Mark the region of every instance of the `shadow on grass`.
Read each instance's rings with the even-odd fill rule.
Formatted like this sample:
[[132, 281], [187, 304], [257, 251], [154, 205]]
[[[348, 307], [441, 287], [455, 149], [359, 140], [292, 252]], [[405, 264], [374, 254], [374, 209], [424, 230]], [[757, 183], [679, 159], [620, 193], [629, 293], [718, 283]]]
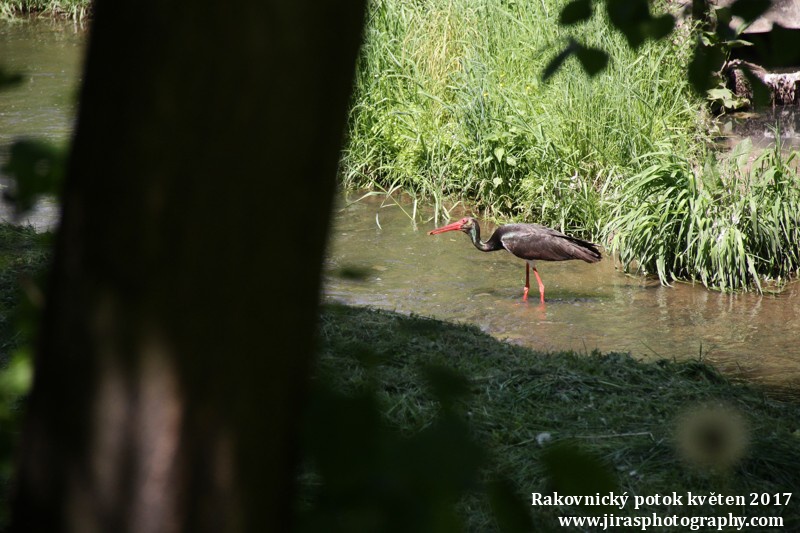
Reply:
[[[798, 504], [751, 506], [751, 494], [785, 493], [800, 485], [800, 412], [797, 405], [770, 400], [757, 388], [731, 383], [709, 366], [700, 361], [641, 363], [624, 354], [539, 353], [496, 340], [473, 327], [382, 311], [336, 305], [324, 307], [320, 321], [320, 352], [314, 385], [314, 399], [307, 422], [300, 514], [308, 526], [321, 517], [345, 531], [556, 530], [559, 516], [613, 514], [621, 520], [644, 516], [773, 516], [782, 518], [784, 529], [800, 528]], [[532, 493], [552, 494], [553, 490], [565, 495], [627, 494], [631, 500], [621, 508], [594, 506], [531, 506]], [[686, 493], [743, 496], [747, 505], [688, 505]], [[654, 502], [634, 509], [633, 496], [674, 495], [684, 495], [679, 505]]]

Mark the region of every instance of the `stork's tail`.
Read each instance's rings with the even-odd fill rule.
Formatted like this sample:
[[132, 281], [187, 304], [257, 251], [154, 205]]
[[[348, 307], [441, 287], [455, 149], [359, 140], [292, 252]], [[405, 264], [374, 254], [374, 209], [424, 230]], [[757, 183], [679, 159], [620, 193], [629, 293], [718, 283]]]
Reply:
[[598, 245], [593, 243], [572, 237], [568, 237], [572, 244], [574, 245], [572, 249], [575, 259], [580, 259], [586, 262], [591, 263], [599, 262], [602, 258], [601, 252], [598, 249]]

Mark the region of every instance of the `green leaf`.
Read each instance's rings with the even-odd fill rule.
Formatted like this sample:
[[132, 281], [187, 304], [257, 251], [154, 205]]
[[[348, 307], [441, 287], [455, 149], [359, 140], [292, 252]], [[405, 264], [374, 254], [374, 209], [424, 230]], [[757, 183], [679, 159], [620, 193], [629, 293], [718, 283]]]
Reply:
[[720, 102], [722, 106], [729, 109], [738, 107], [739, 100], [735, 96], [732, 91], [726, 88], [715, 88], [707, 91], [708, 99], [714, 101]]
[[708, 47], [717, 45], [721, 42], [719, 37], [716, 33], [710, 32], [702, 32], [699, 37], [702, 44]]
[[502, 162], [505, 151], [503, 147], [496, 147], [493, 152], [497, 161]]
[[569, 25], [588, 20], [592, 15], [592, 0], [573, 0], [563, 8], [560, 14], [559, 23], [562, 25]]
[[9, 401], [27, 393], [29, 390], [32, 382], [33, 370], [31, 362], [29, 357], [17, 355], [10, 362], [6, 368], [0, 370], [0, 398], [4, 401]]
[[739, 39], [733, 39], [735, 40], [726, 41], [724, 44], [730, 48], [751, 47], [753, 46], [753, 43], [745, 40]]

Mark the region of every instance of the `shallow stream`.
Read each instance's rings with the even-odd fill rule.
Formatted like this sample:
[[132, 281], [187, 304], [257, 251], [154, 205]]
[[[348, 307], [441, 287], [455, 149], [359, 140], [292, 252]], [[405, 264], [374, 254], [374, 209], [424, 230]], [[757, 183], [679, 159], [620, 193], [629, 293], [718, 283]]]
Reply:
[[[433, 236], [426, 235], [434, 223], [414, 228], [410, 218], [397, 206], [381, 208], [379, 200], [364, 200], [349, 205], [343, 199], [337, 209], [325, 271], [325, 299], [356, 305], [364, 305], [479, 325], [482, 330], [504, 340], [541, 350], [624, 351], [644, 360], [702, 358], [730, 375], [774, 386], [781, 395], [800, 396], [800, 284], [792, 283], [779, 295], [723, 294], [685, 283], [666, 288], [654, 280], [623, 274], [608, 254], [598, 265], [575, 261], [553, 263], [539, 262], [537, 266], [546, 287], [546, 304], [541, 307], [534, 278], [529, 302], [521, 302], [525, 271], [524, 262], [503, 251], [487, 253], [477, 250], [462, 232], [451, 232]], [[484, 240], [491, 234], [492, 226], [482, 227]]]
[[[49, 141], [60, 146], [66, 143], [73, 129], [75, 103], [79, 84], [82, 55], [87, 33], [85, 27], [72, 22], [43, 18], [11, 21], [0, 21], [0, 66], [6, 73], [21, 74], [22, 80], [17, 85], [0, 89], [0, 167], [6, 162], [9, 149], [14, 140], [21, 138], [32, 138]], [[38, 202], [35, 210], [16, 220], [10, 205], [0, 200], [0, 220], [27, 223], [41, 229], [51, 228], [56, 222], [58, 214], [57, 204], [49, 199]], [[8, 186], [8, 180], [0, 173], [0, 187]]]

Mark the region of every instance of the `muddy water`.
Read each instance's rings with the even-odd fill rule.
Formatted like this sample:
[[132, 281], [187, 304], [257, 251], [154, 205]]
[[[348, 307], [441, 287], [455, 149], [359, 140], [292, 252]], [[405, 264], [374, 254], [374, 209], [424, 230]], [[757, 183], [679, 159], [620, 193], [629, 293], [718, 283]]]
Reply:
[[[85, 28], [71, 22], [43, 19], [0, 21], [0, 65], [6, 72], [22, 74], [22, 81], [18, 85], [0, 90], [0, 168], [5, 163], [10, 145], [16, 138], [27, 137], [45, 140], [58, 144], [65, 144], [72, 132], [77, 88], [79, 84], [82, 55], [87, 32]], [[33, 211], [20, 220], [15, 219], [10, 206], [0, 200], [0, 220], [29, 223], [40, 229], [51, 228], [56, 221], [58, 209], [53, 201], [43, 199]], [[0, 189], [8, 185], [8, 179], [0, 173]]]
[[70, 22], [39, 19], [10, 22], [0, 20], [0, 64], [8, 72], [22, 74], [22, 81], [18, 85], [0, 91], [0, 144], [4, 147], [14, 138], [20, 136], [33, 136], [57, 142], [64, 141], [71, 132], [77, 89], [80, 78], [81, 56], [87, 32], [82, 27]]
[[785, 150], [800, 150], [800, 106], [783, 106], [774, 108], [769, 108], [756, 112], [743, 112], [721, 117], [716, 121], [726, 145], [731, 146], [738, 144], [742, 139], [749, 139], [755, 149], [760, 150], [767, 149], [774, 146], [778, 136]]
[[[474, 248], [466, 235], [457, 231], [428, 237], [432, 223], [416, 228], [398, 207], [381, 208], [377, 202], [363, 201], [337, 209], [326, 265], [324, 296], [329, 300], [418, 314], [472, 324], [501, 339], [542, 350], [624, 351], [644, 360], [702, 358], [732, 376], [770, 385], [781, 395], [800, 396], [800, 287], [795, 282], [779, 295], [723, 294], [685, 283], [666, 288], [653, 281], [620, 273], [611, 257], [592, 265], [577, 261], [554, 263], [540, 262], [538, 267], [546, 287], [546, 305], [540, 306], [535, 281], [528, 304], [521, 301], [525, 264], [504, 251], [485, 253]], [[491, 234], [491, 225], [483, 228], [484, 240]]]

